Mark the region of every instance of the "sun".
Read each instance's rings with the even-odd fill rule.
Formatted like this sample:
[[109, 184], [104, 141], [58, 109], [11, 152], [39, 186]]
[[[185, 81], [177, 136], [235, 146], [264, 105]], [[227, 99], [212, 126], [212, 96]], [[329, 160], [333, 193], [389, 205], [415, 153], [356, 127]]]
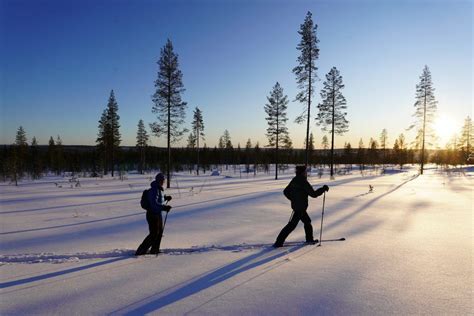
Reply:
[[456, 134], [457, 130], [457, 126], [454, 120], [450, 117], [446, 115], [442, 115], [438, 116], [434, 123], [434, 129], [440, 145], [444, 145], [450, 141], [452, 137]]

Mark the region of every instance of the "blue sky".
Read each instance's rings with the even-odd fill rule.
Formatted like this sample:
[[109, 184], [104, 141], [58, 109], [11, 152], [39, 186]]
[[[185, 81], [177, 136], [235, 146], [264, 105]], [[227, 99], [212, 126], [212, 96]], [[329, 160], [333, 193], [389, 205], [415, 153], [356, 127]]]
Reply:
[[[114, 89], [118, 101], [123, 145], [134, 145], [138, 120], [143, 119], [147, 124], [155, 120], [151, 110], [159, 53], [167, 38], [171, 39], [178, 54], [186, 90], [182, 98], [188, 102], [187, 126], [196, 105], [203, 109], [207, 145], [214, 146], [225, 128], [229, 130], [234, 144], [244, 145], [248, 138], [266, 145], [264, 103], [273, 85], [279, 80], [290, 100], [294, 100], [297, 90], [292, 68], [296, 65], [298, 36], [297, 32], [308, 10], [318, 25], [320, 57], [317, 63], [320, 79], [335, 65], [340, 71], [347, 87], [343, 90], [348, 106], [349, 133], [336, 137], [336, 145], [340, 147], [348, 140], [355, 147], [361, 137], [366, 145], [370, 137], [378, 138], [383, 127], [388, 130], [390, 146], [402, 131], [411, 140], [411, 133], [404, 132], [412, 121], [415, 87], [425, 64], [430, 67], [439, 105], [439, 114], [456, 129], [460, 128], [465, 117], [472, 114], [472, 1], [336, 1], [225, 1], [41, 1], [1, 1], [0, 5], [1, 129], [0, 144], [13, 142], [16, 129], [22, 124], [30, 140], [35, 135], [40, 144], [46, 144], [50, 136], [60, 135], [65, 144], [94, 144], [97, 132], [97, 122], [106, 105], [110, 90]], [[303, 105], [291, 101], [288, 111], [290, 136], [296, 148], [303, 146], [305, 127], [292, 122], [301, 111]], [[312, 121], [312, 129], [319, 148], [323, 132]], [[321, 81], [316, 84], [316, 102], [320, 101]], [[152, 145], [163, 145], [165, 140], [152, 137]]]

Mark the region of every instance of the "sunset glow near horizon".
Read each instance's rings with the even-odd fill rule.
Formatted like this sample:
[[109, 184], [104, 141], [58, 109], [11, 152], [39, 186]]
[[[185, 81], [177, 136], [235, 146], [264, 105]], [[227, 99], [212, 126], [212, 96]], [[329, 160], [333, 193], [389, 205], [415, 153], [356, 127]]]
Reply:
[[[292, 102], [298, 90], [293, 70], [299, 53], [296, 48], [300, 38], [297, 32], [307, 12], [311, 11], [318, 28], [320, 56], [316, 63], [319, 69], [311, 125], [317, 148], [321, 148], [321, 140], [324, 134], [314, 121], [325, 75], [334, 65], [340, 70], [345, 86], [343, 93], [347, 100], [349, 132], [336, 138], [336, 147], [342, 147], [346, 141], [356, 148], [361, 137], [366, 147], [371, 137], [378, 140], [382, 129], [387, 128], [390, 148], [400, 133], [405, 133], [408, 143], [412, 143], [414, 134], [405, 130], [413, 121], [415, 90], [424, 65], [430, 67], [438, 106], [438, 117], [432, 126], [438, 135], [438, 146], [442, 148], [460, 131], [465, 118], [472, 115], [472, 1], [262, 1], [119, 1], [3, 1], [0, 7], [0, 60], [1, 144], [13, 143], [17, 129], [21, 124], [27, 133], [29, 143], [34, 135], [40, 144], [47, 144], [49, 137], [60, 135], [65, 145], [94, 145], [96, 140], [98, 120], [106, 105], [110, 90], [114, 89], [118, 101], [123, 146], [134, 146], [138, 120], [143, 119], [147, 125], [156, 120], [151, 111], [159, 52], [169, 37], [178, 54], [185, 90], [183, 98], [188, 104], [185, 128], [189, 127], [193, 109], [198, 105], [203, 111], [207, 146], [214, 147], [226, 128], [230, 133], [234, 146], [244, 146], [248, 138], [262, 146], [267, 144], [264, 106], [272, 86], [278, 81]], [[293, 122], [303, 109], [302, 103], [290, 102], [288, 106], [288, 129], [295, 148], [303, 148], [306, 127]], [[166, 140], [152, 137], [152, 145], [163, 146]], [[185, 138], [175, 146], [185, 146]]]

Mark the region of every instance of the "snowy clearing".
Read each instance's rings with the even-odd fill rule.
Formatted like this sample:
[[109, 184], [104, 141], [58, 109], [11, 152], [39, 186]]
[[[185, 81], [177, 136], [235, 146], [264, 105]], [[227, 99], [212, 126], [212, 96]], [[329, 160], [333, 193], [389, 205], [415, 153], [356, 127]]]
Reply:
[[[174, 196], [162, 243], [163, 254], [134, 258], [133, 253], [147, 233], [145, 213], [139, 206], [141, 193], [149, 184], [151, 176], [131, 175], [124, 181], [109, 179], [80, 179], [80, 187], [71, 186], [66, 179], [53, 178], [21, 183], [19, 187], [0, 183], [1, 242], [0, 269], [1, 315], [89, 314], [270, 314], [473, 314], [473, 227], [472, 208], [473, 168], [450, 173], [432, 168], [417, 177], [415, 168], [405, 172], [361, 176], [358, 171], [332, 180], [312, 176], [309, 180], [315, 187], [329, 184], [324, 217], [323, 240], [345, 237], [346, 241], [325, 242], [321, 247], [293, 243], [279, 250], [270, 247], [291, 214], [290, 205], [281, 192], [293, 175], [288, 172], [275, 181], [272, 175], [246, 175], [192, 176], [185, 173], [177, 174], [168, 193]], [[313, 222], [315, 237], [319, 239], [322, 200], [310, 199], [309, 213]], [[304, 231], [301, 222], [287, 242], [304, 241]]]

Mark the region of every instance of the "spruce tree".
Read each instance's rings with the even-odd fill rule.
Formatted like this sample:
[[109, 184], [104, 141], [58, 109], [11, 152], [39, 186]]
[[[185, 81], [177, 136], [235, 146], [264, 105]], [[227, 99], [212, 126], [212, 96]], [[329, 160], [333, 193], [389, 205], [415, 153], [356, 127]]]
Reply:
[[190, 132], [187, 141], [187, 148], [193, 149], [196, 148], [196, 138], [192, 132]]
[[259, 163], [260, 163], [261, 155], [261, 151], [260, 147], [259, 142], [257, 142], [254, 148], [254, 176], [256, 176]]
[[365, 160], [365, 151], [364, 144], [362, 138], [361, 138], [358, 145], [357, 156], [357, 160], [359, 165], [359, 169], [362, 171], [364, 170]]
[[233, 150], [233, 146], [231, 140], [230, 134], [228, 130], [226, 129], [223, 134], [222, 139], [224, 146], [225, 158], [226, 166], [226, 170], [228, 170], [228, 166], [231, 161], [231, 158]]
[[180, 140], [187, 130], [180, 127], [184, 122], [187, 103], [182, 101], [181, 94], [185, 91], [182, 79], [182, 73], [179, 69], [178, 56], [174, 51], [172, 43], [168, 38], [166, 45], [161, 49], [160, 58], [158, 62], [159, 68], [155, 85], [156, 91], [153, 96], [153, 100], [154, 104], [152, 108], [152, 112], [157, 115], [158, 121], [150, 125], [152, 131], [158, 137], [166, 134], [167, 140], [167, 145], [168, 155], [166, 171], [167, 177], [167, 188], [170, 188], [171, 152], [171, 144]]
[[250, 166], [252, 150], [252, 146], [251, 139], [249, 138], [246, 143], [245, 150], [245, 160], [247, 176], [250, 171]]
[[32, 141], [30, 148], [31, 156], [30, 154], [31, 172], [31, 178], [35, 180], [40, 178], [41, 176], [42, 167], [41, 160], [39, 155], [38, 144], [35, 136], [34, 138], [33, 136]]
[[380, 136], [380, 145], [383, 151], [383, 161], [382, 159], [383, 167], [386, 162], [386, 150], [388, 138], [388, 134], [386, 129], [383, 129]]
[[56, 158], [55, 159], [56, 163], [55, 168], [56, 175], [61, 175], [61, 174], [64, 169], [65, 160], [64, 159], [64, 154], [63, 150], [62, 141], [59, 135], [57, 135], [56, 143], [55, 148], [55, 154]]
[[352, 171], [352, 147], [350, 143], [351, 142], [349, 142], [345, 144], [344, 149], [344, 155], [346, 162], [350, 164], [350, 168]]
[[26, 133], [22, 126], [20, 126], [17, 131], [14, 144], [12, 150], [12, 155], [9, 169], [15, 185], [18, 185], [18, 180], [20, 180], [23, 176], [26, 168], [28, 147]]
[[399, 136], [396, 140], [393, 148], [396, 162], [400, 165], [400, 169], [403, 169], [403, 166], [406, 162], [407, 153], [406, 150], [405, 137], [403, 133], [399, 135]]
[[[105, 109], [102, 113], [101, 117], [99, 121], [98, 129], [98, 133], [96, 141], [97, 145], [97, 149], [101, 158], [101, 162], [104, 176], [108, 171], [108, 159], [107, 150], [109, 147], [107, 143], [108, 139], [107, 134], [108, 136], [109, 131], [107, 115], [107, 110]], [[50, 140], [50, 147], [51, 143], [52, 138]], [[54, 140], [53, 145], [54, 147]]]
[[148, 145], [149, 140], [149, 136], [146, 130], [144, 123], [142, 119], [140, 119], [138, 123], [138, 127], [136, 139], [137, 140], [136, 145], [140, 155], [139, 171], [142, 175], [144, 172], [146, 161], [146, 149]]
[[120, 117], [118, 114], [118, 105], [115, 98], [114, 92], [112, 89], [107, 106], [107, 114], [106, 135], [107, 139], [106, 144], [107, 146], [106, 151], [109, 155], [112, 177], [114, 176], [114, 172], [116, 161], [116, 155], [120, 145], [121, 141], [121, 135], [119, 130], [120, 126], [119, 121]]
[[96, 140], [97, 147], [102, 156], [104, 168], [104, 174], [106, 174], [109, 169], [114, 177], [114, 173], [117, 153], [121, 142], [121, 135], [119, 130], [120, 126], [119, 121], [120, 117], [118, 114], [118, 105], [113, 90], [111, 90], [106, 109], [103, 112], [99, 121], [98, 130], [98, 136]]
[[335, 134], [341, 135], [348, 131], [348, 122], [345, 118], [347, 114], [344, 110], [346, 109], [346, 100], [341, 91], [345, 87], [342, 81], [342, 77], [336, 67], [333, 67], [326, 76], [326, 81], [324, 82], [324, 86], [320, 94], [321, 94], [322, 102], [318, 106], [319, 111], [316, 120], [317, 124], [322, 126], [322, 131], [329, 131], [331, 134], [330, 170], [330, 176], [333, 177], [334, 173], [334, 140]]
[[55, 148], [55, 144], [54, 140], [52, 136], [51, 135], [48, 144], [47, 157], [48, 155], [48, 169], [50, 172], [54, 170], [55, 162], [56, 158], [55, 157], [55, 153], [56, 149]]
[[326, 135], [324, 135], [322, 139], [322, 144], [321, 142], [322, 149], [327, 150], [329, 148], [329, 144], [328, 139]]
[[283, 89], [277, 81], [267, 99], [268, 103], [266, 103], [264, 108], [267, 115], [266, 119], [268, 126], [266, 136], [268, 140], [269, 146], [275, 148], [275, 180], [278, 180], [278, 162], [279, 164], [278, 154], [279, 146], [286, 146], [285, 140], [288, 138], [288, 131], [286, 125], [287, 120], [286, 111], [288, 103], [288, 97], [283, 93]]
[[297, 48], [300, 52], [300, 55], [297, 60], [298, 64], [293, 70], [294, 75], [295, 74], [297, 83], [300, 90], [296, 96], [296, 100], [306, 105], [302, 114], [295, 119], [296, 123], [304, 123], [306, 118], [306, 145], [305, 162], [308, 166], [309, 158], [309, 139], [310, 123], [311, 99], [314, 93], [314, 85], [317, 79], [317, 68], [315, 63], [319, 56], [318, 39], [316, 35], [317, 25], [313, 23], [311, 12], [307, 12], [304, 22], [300, 26], [298, 33], [301, 37], [299, 44], [298, 43]]
[[418, 131], [417, 138], [418, 142], [421, 142], [421, 151], [420, 174], [423, 174], [425, 158], [425, 151], [426, 145], [429, 145], [429, 139], [434, 137], [434, 132], [431, 127], [437, 110], [437, 102], [434, 96], [434, 89], [429, 68], [425, 66], [421, 75], [419, 84], [416, 87], [416, 101], [414, 105], [416, 110], [413, 116], [415, 117], [415, 121], [409, 128], [409, 130], [414, 128]]
[[378, 144], [376, 140], [372, 138], [370, 138], [369, 142], [369, 146], [368, 153], [369, 161], [374, 165], [376, 164], [378, 160], [378, 156], [377, 152]]
[[204, 137], [205, 136], [204, 131], [204, 126], [202, 112], [198, 107], [196, 107], [193, 114], [193, 118], [192, 125], [194, 140], [196, 146], [197, 154], [197, 175], [199, 175], [199, 168], [200, 162], [199, 158], [200, 148], [200, 144], [199, 146], [200, 139], [205, 140]]

